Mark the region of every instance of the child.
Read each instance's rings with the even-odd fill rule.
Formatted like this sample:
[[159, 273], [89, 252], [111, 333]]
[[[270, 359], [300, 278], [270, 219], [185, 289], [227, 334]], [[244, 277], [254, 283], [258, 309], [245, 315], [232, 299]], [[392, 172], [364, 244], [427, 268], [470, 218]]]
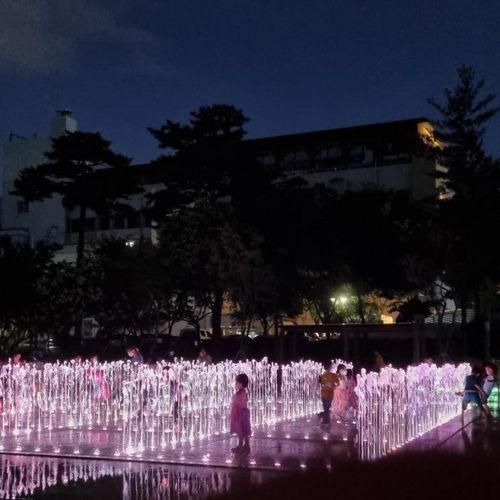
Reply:
[[356, 379], [354, 373], [352, 369], [348, 369], [346, 375], [346, 385], [348, 397], [348, 407], [350, 411], [352, 409], [353, 416], [356, 417], [358, 404], [357, 397], [355, 390], [356, 384]]
[[496, 419], [500, 419], [500, 385], [497, 378], [494, 384], [488, 397], [487, 402], [488, 411], [490, 416]]
[[130, 359], [131, 362], [134, 363], [142, 364], [144, 362], [143, 357], [138, 347], [133, 345], [134, 346], [129, 346], [126, 350], [127, 354]]
[[92, 355], [89, 360], [92, 365], [92, 368], [90, 368], [90, 376], [93, 377], [93, 393], [95, 398], [99, 400], [103, 399], [107, 401], [110, 396], [110, 390], [109, 385], [106, 379], [104, 371], [99, 364], [98, 355]]
[[347, 371], [346, 365], [340, 364], [337, 368], [338, 386], [335, 388], [333, 402], [333, 413], [342, 419], [344, 419], [347, 411], [349, 407], [349, 395], [346, 381]]
[[497, 368], [495, 364], [489, 362], [484, 364], [484, 369], [487, 376], [483, 379], [482, 386], [482, 390], [484, 394], [486, 400], [487, 400], [492, 390], [496, 383], [497, 379]]
[[212, 363], [212, 358], [205, 348], [201, 348], [197, 361], [201, 364], [211, 365]]
[[335, 389], [339, 384], [338, 376], [330, 371], [332, 365], [330, 361], [326, 361], [324, 365], [325, 372], [319, 377], [319, 382], [321, 389], [321, 399], [323, 407], [323, 411], [319, 415], [322, 424], [330, 424], [330, 412]]
[[493, 363], [488, 362], [484, 366], [486, 376], [483, 380], [483, 385], [482, 387], [487, 408], [490, 416], [497, 418], [500, 416], [500, 389], [497, 376], [497, 366]]
[[475, 403], [487, 416], [487, 410], [483, 404], [481, 394], [482, 396], [482, 389], [481, 370], [477, 367], [473, 367], [470, 375], [467, 376], [465, 380], [465, 385], [463, 393], [457, 393], [462, 396], [462, 412], [461, 416], [462, 426], [464, 426], [464, 415], [469, 403]]
[[380, 372], [385, 366], [385, 362], [383, 357], [378, 351], [374, 351], [374, 368], [376, 372]]
[[249, 438], [251, 434], [250, 413], [247, 405], [248, 401], [248, 396], [247, 389], [249, 381], [248, 376], [243, 373], [236, 376], [236, 385], [235, 383], [236, 392], [233, 396], [232, 401], [230, 419], [230, 432], [238, 436], [238, 446], [230, 450], [234, 453], [242, 453], [246, 454], [250, 453]]

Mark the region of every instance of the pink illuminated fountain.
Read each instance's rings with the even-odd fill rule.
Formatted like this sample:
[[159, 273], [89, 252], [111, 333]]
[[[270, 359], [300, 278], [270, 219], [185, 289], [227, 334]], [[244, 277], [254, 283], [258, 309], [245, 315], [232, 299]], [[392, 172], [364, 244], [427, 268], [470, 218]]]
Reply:
[[362, 459], [378, 458], [420, 436], [426, 432], [458, 415], [461, 411], [461, 400], [454, 394], [462, 389], [464, 380], [470, 371], [470, 366], [466, 364], [455, 366], [449, 364], [439, 367], [432, 365], [422, 364], [418, 366], [410, 366], [405, 370], [388, 367], [382, 369], [380, 373], [362, 371], [358, 376], [356, 392], [359, 400], [358, 417], [358, 431], [360, 446], [360, 454]]
[[[78, 433], [84, 431], [96, 433], [96, 442], [92, 454], [103, 457], [103, 442], [113, 434], [113, 451], [108, 456], [131, 458], [135, 460], [155, 456], [216, 436], [228, 434], [228, 415], [236, 374], [245, 372], [251, 381], [249, 387], [251, 419], [254, 428], [266, 428], [264, 432], [272, 433], [270, 427], [279, 422], [310, 417], [321, 411], [318, 380], [322, 370], [321, 364], [311, 361], [295, 362], [279, 366], [264, 359], [233, 363], [227, 361], [210, 365], [181, 360], [172, 363], [136, 364], [129, 362], [95, 363], [62, 363], [16, 366], [7, 363], [0, 370], [0, 396], [2, 400], [0, 451], [21, 452], [28, 442], [39, 442], [28, 452], [40, 453], [45, 439], [52, 447], [51, 453], [65, 453], [58, 432]], [[361, 458], [376, 458], [397, 448], [457, 415], [460, 411], [460, 400], [456, 395], [470, 369], [468, 365], [435, 367], [424, 364], [404, 370], [388, 367], [377, 373], [363, 371], [358, 375], [356, 393], [359, 401], [357, 429]], [[73, 437], [70, 454], [80, 454], [77, 438]], [[334, 368], [340, 363], [353, 366], [341, 360], [334, 360]]]
[[17, 436], [57, 429], [81, 429], [109, 431], [120, 431], [122, 436], [122, 453], [139, 454], [146, 450], [172, 447], [228, 432], [228, 413], [236, 375], [243, 372], [249, 376], [251, 382], [249, 388], [252, 423], [254, 427], [275, 423], [281, 420], [311, 415], [319, 411], [319, 389], [317, 381], [322, 369], [320, 363], [305, 361], [279, 366], [264, 360], [235, 363], [225, 362], [209, 365], [183, 361], [150, 365], [125, 362], [101, 363], [63, 363], [16, 366], [7, 363], [0, 371], [0, 394], [3, 399], [3, 409], [0, 418], [2, 436]]

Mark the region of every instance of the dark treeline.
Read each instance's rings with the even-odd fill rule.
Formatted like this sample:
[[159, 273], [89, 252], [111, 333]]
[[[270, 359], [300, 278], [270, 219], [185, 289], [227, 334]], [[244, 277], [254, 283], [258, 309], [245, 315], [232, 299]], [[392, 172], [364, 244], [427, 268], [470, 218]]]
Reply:
[[[67, 210], [77, 209], [80, 217], [76, 266], [52, 260], [56, 248], [41, 244], [34, 248], [13, 245], [8, 239], [0, 239], [0, 264], [3, 299], [0, 303], [0, 325], [3, 351], [10, 351], [44, 333], [63, 337], [85, 317], [93, 317], [103, 336], [124, 331], [131, 334], [170, 333], [174, 324], [183, 319], [195, 327], [210, 313], [213, 334], [220, 337], [223, 308], [231, 303], [234, 320], [245, 334], [257, 323], [265, 334], [273, 332], [282, 317], [294, 317], [307, 310], [316, 322], [374, 322], [377, 300], [390, 299], [406, 320], [435, 311], [442, 321], [447, 299], [453, 299], [464, 313], [471, 308], [475, 309], [474, 338], [481, 338], [481, 354], [489, 358], [494, 314], [498, 307], [497, 286], [500, 280], [499, 224], [500, 214], [500, 163], [486, 154], [482, 144], [486, 123], [497, 113], [493, 96], [482, 96], [482, 85], [470, 68], [459, 68], [457, 87], [446, 91], [443, 103], [430, 101], [439, 114], [434, 137], [427, 145], [428, 153], [439, 162], [437, 197], [413, 202], [407, 192], [393, 192], [374, 188], [339, 193], [325, 185], [308, 185], [301, 177], [285, 177], [279, 169], [262, 165], [244, 138], [247, 119], [242, 111], [227, 105], [204, 106], [193, 112], [186, 124], [169, 121], [150, 131], [164, 153], [146, 168], [154, 170], [157, 189], [149, 191], [143, 178], [124, 156], [111, 152], [110, 143], [97, 134], [75, 132], [54, 140], [45, 164], [26, 168], [16, 182], [16, 193], [27, 201], [41, 201], [58, 194]], [[146, 202], [140, 215], [154, 226], [157, 242], [144, 238], [131, 247], [114, 238], [91, 244], [85, 241], [85, 222], [89, 210], [99, 216], [130, 213], [129, 197], [143, 192]], [[462, 321], [463, 350], [467, 351], [467, 320]]]

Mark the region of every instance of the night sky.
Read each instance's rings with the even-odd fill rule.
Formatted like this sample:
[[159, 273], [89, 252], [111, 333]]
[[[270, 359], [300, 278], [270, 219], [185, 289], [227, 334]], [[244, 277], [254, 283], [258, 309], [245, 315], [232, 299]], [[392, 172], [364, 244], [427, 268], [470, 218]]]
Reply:
[[[496, 0], [281, 0], [136, 0], [0, 0], [0, 140], [6, 140], [10, 131], [27, 136], [48, 134], [48, 123], [56, 108], [72, 108], [81, 130], [100, 130], [117, 151], [130, 155], [139, 163], [157, 156], [156, 144], [144, 128], [159, 125], [167, 118], [184, 121], [188, 112], [203, 104], [224, 103], [237, 105], [251, 118], [248, 128], [251, 138], [423, 116], [434, 117], [426, 98], [441, 97], [444, 88], [454, 86], [456, 66], [463, 64], [472, 65], [486, 81], [486, 90], [500, 94], [500, 2]], [[500, 115], [492, 122], [486, 144], [489, 151], [500, 156]]]

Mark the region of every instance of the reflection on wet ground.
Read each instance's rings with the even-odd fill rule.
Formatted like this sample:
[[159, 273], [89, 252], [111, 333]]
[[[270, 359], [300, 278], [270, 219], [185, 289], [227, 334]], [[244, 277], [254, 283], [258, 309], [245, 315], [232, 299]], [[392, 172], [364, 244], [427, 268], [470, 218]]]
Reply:
[[[185, 448], [182, 455], [177, 451], [161, 463], [159, 458], [153, 463], [135, 461], [135, 457], [122, 457], [112, 460], [93, 457], [89, 459], [60, 456], [66, 451], [62, 445], [56, 454], [52, 444], [46, 439], [39, 454], [52, 446], [52, 456], [42, 456], [6, 454], [0, 456], [0, 498], [76, 498], [139, 499], [200, 499], [222, 495], [237, 495], [263, 484], [277, 484], [284, 472], [293, 473], [289, 477], [301, 481], [308, 473], [328, 475], [330, 471], [359, 467], [355, 445], [345, 433], [348, 427], [334, 425], [329, 429], [322, 428], [313, 420], [302, 420], [273, 427], [254, 435], [252, 452], [249, 458], [238, 460], [229, 454], [230, 439], [221, 437], [194, 445], [191, 450]], [[458, 456], [485, 456], [498, 457], [500, 450], [500, 424], [474, 419], [472, 412], [468, 417], [468, 425], [461, 430], [460, 419], [455, 419], [413, 441], [396, 453], [405, 456], [414, 452], [435, 455], [439, 451]], [[99, 435], [91, 434], [87, 436], [75, 435], [63, 437], [70, 451], [77, 445], [82, 455], [97, 443], [102, 445]], [[18, 445], [29, 453], [29, 448], [42, 446], [36, 441], [30, 445], [27, 440]], [[179, 463], [167, 465], [166, 461], [175, 459]]]
[[460, 455], [479, 456], [486, 458], [492, 458], [496, 460], [500, 460], [500, 419], [488, 420], [479, 416], [464, 428], [458, 430], [450, 437], [441, 443], [438, 449], [441, 451]]
[[109, 461], [34, 457], [12, 455], [1, 457], [0, 498], [10, 499], [34, 496], [39, 497], [68, 498], [76, 491], [84, 493], [87, 498], [94, 498], [93, 491], [99, 492], [99, 497], [131, 499], [203, 499], [210, 495], [216, 495], [230, 492], [232, 487], [242, 482], [248, 487], [262, 483], [265, 476], [270, 479], [274, 473], [255, 471], [241, 471], [229, 469], [218, 469], [182, 466], [153, 465], [141, 463], [107, 462]]
[[108, 498], [174, 499], [203, 498], [232, 491], [236, 488], [244, 490], [285, 471], [319, 470], [328, 473], [335, 462], [358, 458], [354, 441], [354, 424], [345, 425], [335, 422], [330, 426], [321, 426], [316, 418], [284, 422], [263, 428], [252, 435], [250, 456], [231, 455], [230, 449], [235, 444], [229, 435], [219, 436], [192, 444], [157, 450], [155, 454], [150, 453], [118, 454], [120, 434], [112, 431], [55, 429], [50, 432], [4, 437], [1, 442], [4, 455], [1, 468], [0, 498], [17, 498], [42, 492], [61, 498], [73, 491], [86, 491], [91, 499], [93, 489], [109, 493]]

